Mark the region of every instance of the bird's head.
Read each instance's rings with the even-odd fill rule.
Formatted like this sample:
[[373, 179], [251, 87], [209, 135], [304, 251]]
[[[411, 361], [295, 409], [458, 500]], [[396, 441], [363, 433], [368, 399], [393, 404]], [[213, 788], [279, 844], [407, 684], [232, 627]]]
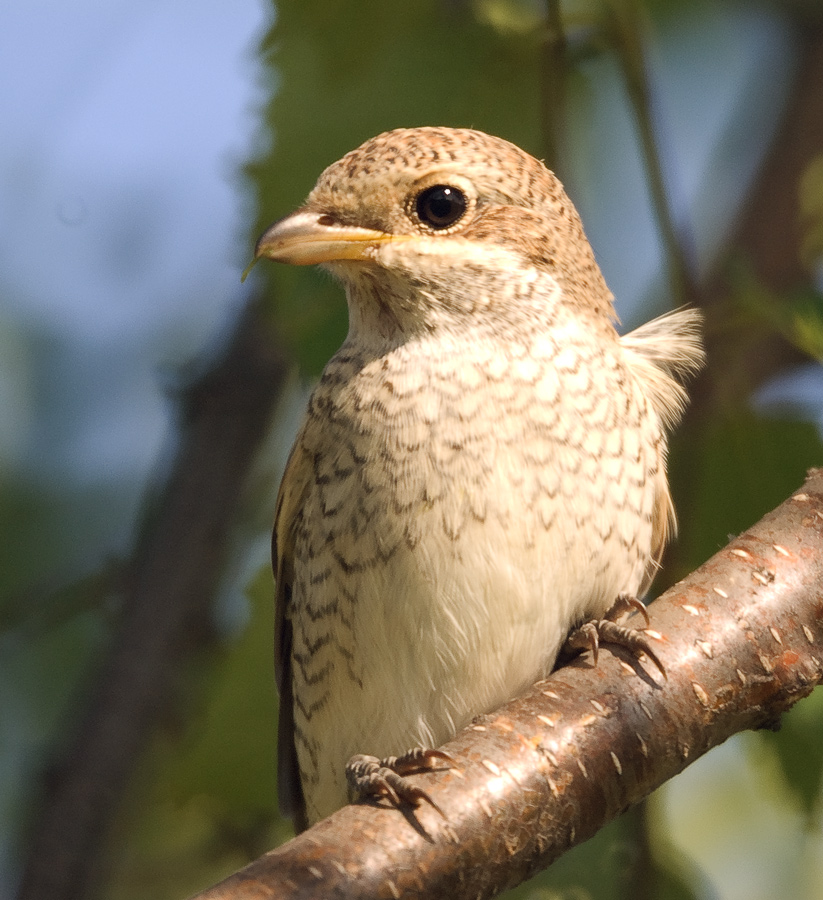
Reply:
[[426, 127], [388, 131], [370, 140], [327, 168], [301, 208], [272, 225], [258, 241], [255, 255], [297, 265], [322, 264], [346, 284], [352, 316], [363, 316], [367, 308], [390, 307], [393, 321], [432, 324], [433, 320], [476, 314], [478, 305], [508, 315], [528, 302], [559, 303], [606, 322], [613, 317], [612, 298], [597, 265], [577, 213], [558, 179], [539, 161], [507, 141], [475, 130], [438, 127]]

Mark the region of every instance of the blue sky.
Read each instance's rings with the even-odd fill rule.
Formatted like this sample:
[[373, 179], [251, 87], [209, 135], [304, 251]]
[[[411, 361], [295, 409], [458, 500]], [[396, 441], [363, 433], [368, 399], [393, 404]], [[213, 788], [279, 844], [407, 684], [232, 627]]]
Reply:
[[[246, 203], [238, 187], [238, 169], [251, 150], [256, 127], [254, 46], [264, 24], [264, 8], [258, 2], [144, 2], [7, 4], [0, 14], [0, 80], [9, 87], [0, 99], [0, 316], [22, 342], [11, 372], [0, 371], [8, 413], [17, 414], [14, 437], [3, 444], [32, 475], [83, 480], [122, 475], [152, 458], [165, 422], [165, 403], [158, 395], [158, 369], [175, 366], [199, 350], [243, 295], [238, 276], [244, 253]], [[47, 361], [37, 351], [47, 344]]]

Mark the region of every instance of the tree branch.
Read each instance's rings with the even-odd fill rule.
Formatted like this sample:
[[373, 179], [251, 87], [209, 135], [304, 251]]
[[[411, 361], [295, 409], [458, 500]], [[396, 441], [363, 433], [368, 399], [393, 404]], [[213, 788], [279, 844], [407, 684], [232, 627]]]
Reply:
[[668, 676], [664, 681], [653, 666], [640, 664], [618, 651], [603, 653], [596, 669], [586, 656], [563, 668], [493, 715], [480, 718], [443, 748], [457, 761], [453, 770], [419, 776], [419, 782], [449, 817], [446, 822], [427, 805], [403, 813], [384, 803], [350, 805], [192, 900], [264, 900], [317, 897], [489, 897], [530, 877], [737, 731], [776, 726], [781, 714], [823, 679], [823, 469], [812, 470], [803, 488], [654, 603], [649, 611]]
[[692, 303], [699, 298], [698, 288], [681, 229], [677, 225], [668, 192], [655, 128], [653, 94], [648, 72], [645, 43], [645, 31], [641, 6], [638, 0], [610, 0], [608, 7], [611, 14], [615, 45], [630, 102], [636, 121], [653, 211], [665, 252], [672, 297], [676, 306]]

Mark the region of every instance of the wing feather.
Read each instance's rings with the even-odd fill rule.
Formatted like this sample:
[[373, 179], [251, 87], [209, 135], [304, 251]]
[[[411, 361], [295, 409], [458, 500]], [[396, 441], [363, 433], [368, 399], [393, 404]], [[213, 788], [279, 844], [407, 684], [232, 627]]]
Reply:
[[272, 563], [275, 581], [275, 674], [279, 697], [278, 745], [278, 792], [281, 812], [292, 819], [299, 833], [308, 826], [296, 751], [295, 740], [291, 658], [292, 648], [292, 632], [290, 610], [294, 572], [294, 554], [296, 534], [300, 524], [303, 500], [313, 473], [311, 460], [298, 437], [287, 462], [278, 496], [272, 540]]

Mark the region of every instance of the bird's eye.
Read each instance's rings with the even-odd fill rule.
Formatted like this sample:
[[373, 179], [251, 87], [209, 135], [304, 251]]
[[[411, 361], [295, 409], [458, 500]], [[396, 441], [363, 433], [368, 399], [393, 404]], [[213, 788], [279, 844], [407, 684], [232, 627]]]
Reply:
[[465, 213], [468, 205], [465, 194], [457, 188], [444, 185], [434, 185], [421, 192], [416, 199], [416, 212], [421, 222], [434, 229], [445, 229], [455, 224]]

